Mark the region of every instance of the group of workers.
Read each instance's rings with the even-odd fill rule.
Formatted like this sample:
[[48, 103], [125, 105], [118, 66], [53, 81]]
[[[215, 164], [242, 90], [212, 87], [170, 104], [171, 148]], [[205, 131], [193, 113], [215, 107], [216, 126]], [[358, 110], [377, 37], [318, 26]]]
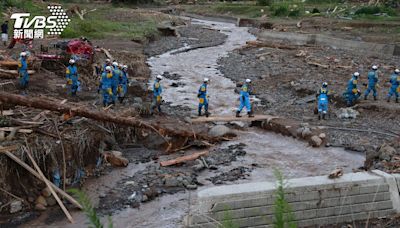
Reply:
[[[117, 99], [122, 103], [127, 92], [129, 81], [127, 65], [119, 64], [115, 61], [113, 62], [109, 59], [107, 59], [101, 71], [101, 75], [100, 84], [98, 89], [98, 93], [102, 92], [103, 98], [103, 104], [105, 107], [115, 103]], [[66, 77], [68, 92], [70, 95], [75, 96], [79, 90], [80, 84], [78, 70], [76, 64], [76, 60], [70, 58], [69, 64], [66, 70]], [[252, 110], [250, 99], [252, 92], [251, 80], [247, 78], [241, 88], [239, 99], [240, 105], [236, 112], [236, 117], [240, 117], [241, 111], [246, 107], [247, 113], [249, 117], [254, 117]], [[352, 76], [347, 85], [347, 89], [343, 95], [348, 106], [352, 106], [361, 95], [358, 85], [359, 73], [355, 72]], [[317, 93], [318, 109], [319, 119], [325, 119], [328, 110], [328, 106], [330, 95], [327, 82], [324, 82]], [[207, 91], [207, 87], [210, 80], [204, 77], [203, 83], [199, 88], [197, 96], [199, 100], [198, 111], [198, 115], [202, 116], [202, 111], [204, 107], [204, 114], [207, 118], [210, 114], [208, 109], [209, 105]], [[18, 67], [20, 86], [24, 89], [28, 87], [29, 79], [27, 60], [27, 52], [21, 52], [18, 62]], [[368, 73], [368, 78], [367, 89], [364, 93], [364, 99], [368, 99], [369, 95], [372, 91], [374, 100], [377, 100], [378, 74], [378, 68], [375, 64]], [[162, 95], [162, 89], [161, 80], [164, 78], [160, 75], [157, 75], [153, 87], [153, 100], [151, 106], [151, 114], [156, 108], [161, 114]], [[399, 102], [400, 87], [400, 70], [396, 68], [390, 78], [391, 87], [387, 96], [387, 102], [389, 102], [393, 94], [397, 103]]]
[[112, 63], [110, 59], [106, 59], [106, 63], [104, 64], [101, 76], [98, 92], [102, 91], [103, 97], [103, 106], [105, 107], [111, 104], [115, 104], [117, 98], [121, 104], [123, 101], [127, 92], [129, 82], [128, 71], [128, 66], [123, 64], [119, 64], [115, 61]]
[[[358, 85], [360, 74], [359, 72], [355, 72], [352, 76], [347, 85], [347, 90], [343, 94], [344, 97], [348, 106], [352, 106], [360, 97], [362, 95]], [[319, 90], [317, 94], [318, 102], [318, 107], [319, 119], [324, 118], [328, 111], [328, 103], [330, 94], [328, 88], [328, 83], [324, 82]], [[369, 95], [372, 90], [374, 100], [377, 100], [377, 89], [379, 80], [378, 75], [378, 68], [375, 64], [367, 74], [368, 83], [364, 84], [368, 87], [364, 93], [364, 99], [367, 100]], [[392, 96], [395, 95], [395, 102], [399, 104], [400, 82], [400, 70], [396, 68], [390, 77], [390, 88], [386, 98], [387, 102], [390, 102]]]

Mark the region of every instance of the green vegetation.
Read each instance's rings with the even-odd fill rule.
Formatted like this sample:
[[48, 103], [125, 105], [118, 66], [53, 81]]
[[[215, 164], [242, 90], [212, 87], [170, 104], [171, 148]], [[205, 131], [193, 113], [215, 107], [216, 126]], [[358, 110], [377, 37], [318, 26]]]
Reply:
[[230, 212], [229, 212], [227, 208], [224, 212], [224, 217], [222, 223], [218, 228], [239, 228], [239, 226], [233, 222], [232, 216]]
[[[82, 205], [83, 209], [84, 212], [89, 220], [90, 224], [88, 227], [91, 228], [102, 228], [105, 226], [101, 223], [100, 219], [90, 201], [90, 200], [85, 193], [79, 190], [75, 189], [71, 189], [67, 191], [72, 194], [77, 198], [78, 202]], [[111, 218], [112, 217], [108, 217], [108, 228], [113, 228], [113, 224]]]
[[366, 6], [361, 8], [356, 11], [355, 10], [355, 15], [372, 15], [381, 13], [385, 13], [390, 16], [396, 16], [397, 14], [397, 13], [394, 9], [382, 6]]
[[284, 178], [282, 174], [279, 170], [275, 169], [274, 174], [277, 180], [277, 189], [275, 193], [274, 214], [274, 227], [277, 228], [296, 228], [297, 224], [295, 223], [295, 219], [290, 206], [285, 198], [285, 191], [286, 183], [284, 182]]

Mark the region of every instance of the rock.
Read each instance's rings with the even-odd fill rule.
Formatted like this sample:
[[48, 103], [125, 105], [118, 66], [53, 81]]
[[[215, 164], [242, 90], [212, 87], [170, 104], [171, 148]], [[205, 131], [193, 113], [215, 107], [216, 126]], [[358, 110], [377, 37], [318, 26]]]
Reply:
[[46, 197], [46, 202], [48, 206], [53, 206], [57, 204], [57, 203], [56, 199], [52, 196], [47, 198]]
[[35, 210], [40, 211], [45, 211], [47, 209], [46, 206], [45, 206], [41, 204], [37, 203], [35, 206]]
[[142, 105], [143, 103], [143, 101], [141, 97], [135, 97], [134, 96], [133, 101], [134, 104], [138, 104]]
[[41, 204], [45, 206], [47, 206], [47, 202], [45, 198], [43, 196], [39, 196], [36, 200], [36, 202], [35, 200], [36, 204]]
[[307, 138], [312, 135], [312, 133], [310, 129], [311, 128], [305, 127], [302, 132], [302, 134], [301, 132], [302, 138]]
[[107, 152], [104, 152], [105, 161], [106, 161], [114, 166], [119, 167], [124, 167], [128, 166], [129, 162], [129, 160], [123, 157], [122, 158], [122, 153], [118, 151], [111, 151]]
[[12, 201], [10, 205], [10, 209], [9, 211], [11, 214], [16, 213], [22, 210], [22, 202], [18, 200], [13, 200], [15, 201]]
[[303, 133], [304, 128], [301, 127], [297, 129], [296, 132], [297, 136], [301, 137], [302, 135], [302, 131]]
[[44, 188], [42, 191], [42, 195], [45, 197], [50, 197], [52, 195], [48, 187]]
[[217, 125], [210, 129], [209, 134], [210, 137], [221, 137], [226, 136], [230, 134], [232, 134], [231, 129], [223, 125]]
[[145, 202], [148, 201], [148, 197], [145, 195], [143, 195], [142, 198], [141, 202]]
[[169, 177], [167, 178], [166, 178], [165, 182], [165, 186], [168, 187], [175, 187], [180, 186], [180, 183], [176, 177]]
[[196, 162], [197, 164], [192, 166], [192, 169], [196, 171], [200, 171], [204, 169], [205, 169], [205, 165], [204, 164], [201, 160], [197, 159]]
[[343, 108], [339, 109], [336, 113], [337, 117], [341, 119], [355, 119], [360, 113], [357, 111], [351, 108]]
[[190, 190], [194, 190], [197, 189], [197, 185], [187, 185], [186, 188]]
[[237, 128], [242, 129], [249, 126], [249, 124], [245, 122], [241, 121], [231, 121], [230, 124]]
[[106, 196], [106, 194], [105, 193], [101, 193], [99, 196], [99, 198], [105, 198]]
[[381, 160], [390, 161], [394, 154], [395, 155], [396, 153], [396, 149], [388, 145], [388, 144], [385, 143], [380, 147], [379, 152], [379, 157]]
[[324, 139], [326, 138], [326, 134], [324, 133], [320, 133], [319, 136], [319, 138]]
[[126, 186], [131, 185], [135, 185], [135, 181], [127, 181], [123, 184]]
[[311, 141], [310, 142], [313, 147], [317, 147], [321, 146], [322, 142], [321, 138], [318, 138], [320, 137], [314, 135], [314, 136], [311, 137]]

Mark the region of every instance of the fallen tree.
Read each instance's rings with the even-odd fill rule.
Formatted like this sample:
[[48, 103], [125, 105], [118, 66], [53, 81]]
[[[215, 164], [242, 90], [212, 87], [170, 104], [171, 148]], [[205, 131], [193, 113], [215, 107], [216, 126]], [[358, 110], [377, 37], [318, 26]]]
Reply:
[[[63, 114], [67, 114], [72, 117], [77, 116], [85, 117], [91, 119], [104, 122], [109, 122], [128, 127], [138, 127], [154, 131], [164, 138], [165, 141], [170, 145], [170, 144], [166, 136], [202, 139], [210, 139], [206, 133], [195, 131], [186, 123], [177, 120], [164, 124], [160, 121], [154, 122], [141, 120], [135, 117], [122, 117], [110, 112], [91, 110], [85, 107], [79, 106], [76, 104], [63, 104], [58, 101], [52, 100], [45, 97], [28, 97], [4, 92], [0, 92], [0, 102], [17, 105], [58, 112]], [[169, 145], [168, 150], [172, 149]]]

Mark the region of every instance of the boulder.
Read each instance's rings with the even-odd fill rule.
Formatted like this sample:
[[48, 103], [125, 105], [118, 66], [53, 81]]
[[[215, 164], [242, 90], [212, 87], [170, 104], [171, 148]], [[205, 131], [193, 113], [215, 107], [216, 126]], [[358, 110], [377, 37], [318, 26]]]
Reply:
[[35, 206], [35, 210], [40, 211], [45, 211], [47, 209], [46, 206], [45, 206], [41, 204], [37, 203]]
[[233, 134], [230, 128], [227, 127], [223, 125], [219, 125], [212, 127], [209, 131], [209, 133], [208, 133], [210, 137], [221, 137]]
[[310, 128], [306, 127], [305, 127], [302, 132], [301, 134], [302, 138], [307, 138], [311, 136], [312, 134], [312, 132]]
[[45, 197], [50, 197], [51, 195], [51, 193], [48, 187], [44, 188], [42, 191], [42, 195]]
[[314, 147], [318, 147], [321, 146], [322, 142], [323, 142], [322, 139], [315, 135], [313, 136], [312, 136], [310, 140], [310, 144]]
[[56, 199], [52, 196], [47, 198], [46, 199], [47, 205], [49, 206], [53, 206], [57, 204], [57, 203]]
[[13, 200], [15, 201], [12, 201], [10, 205], [10, 209], [9, 211], [11, 214], [16, 213], [22, 210], [22, 202], [18, 200]]
[[124, 167], [128, 166], [129, 162], [129, 160], [123, 157], [122, 158], [122, 153], [118, 151], [107, 151], [109, 152], [104, 152], [105, 161], [106, 161], [114, 166], [119, 167]]
[[355, 119], [360, 113], [357, 111], [351, 108], [343, 108], [339, 109], [336, 113], [337, 117], [341, 119]]
[[36, 201], [36, 204], [42, 204], [43, 206], [47, 206], [47, 202], [45, 198], [46, 197], [40, 196], [36, 199], [35, 203]]
[[396, 152], [396, 149], [385, 143], [380, 147], [379, 152], [379, 157], [381, 160], [390, 161], [394, 154], [395, 156]]

